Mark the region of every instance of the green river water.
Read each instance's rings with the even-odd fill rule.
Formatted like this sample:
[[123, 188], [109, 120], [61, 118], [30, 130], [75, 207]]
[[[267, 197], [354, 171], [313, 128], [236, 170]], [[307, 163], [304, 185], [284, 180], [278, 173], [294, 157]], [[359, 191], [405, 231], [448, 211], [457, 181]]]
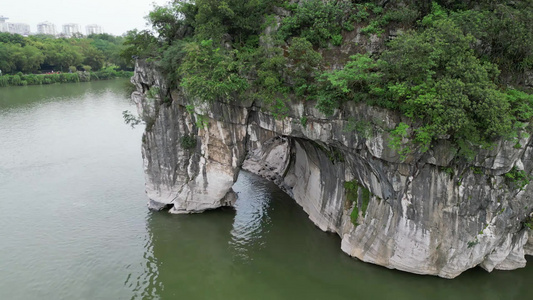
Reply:
[[0, 300], [31, 299], [531, 299], [533, 295], [533, 259], [527, 268], [509, 272], [497, 271], [490, 274], [480, 269], [473, 269], [452, 280], [410, 274], [360, 262], [341, 253], [339, 236], [322, 232], [311, 223], [301, 208], [269, 182], [246, 172], [242, 172], [234, 189], [240, 194], [236, 209], [223, 209], [196, 215], [171, 215], [165, 212], [151, 212], [147, 209], [140, 148], [142, 128], [132, 129], [123, 123], [121, 111], [135, 109], [123, 91], [124, 80], [73, 84], [0, 88]]

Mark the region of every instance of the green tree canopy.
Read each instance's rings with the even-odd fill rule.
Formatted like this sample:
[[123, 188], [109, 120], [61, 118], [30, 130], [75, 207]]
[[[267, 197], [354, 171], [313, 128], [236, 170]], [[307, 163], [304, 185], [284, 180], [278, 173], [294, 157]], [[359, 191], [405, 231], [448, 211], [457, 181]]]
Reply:
[[105, 66], [116, 65], [124, 69], [128, 67], [129, 60], [125, 60], [120, 57], [120, 51], [122, 51], [124, 38], [120, 37], [114, 37], [108, 34], [94, 35], [90, 38], [55, 38], [50, 36], [36, 35], [28, 37], [24, 37], [16, 34], [0, 33], [0, 67], [4, 74], [21, 72], [24, 73], [35, 73], [42, 69], [48, 70], [53, 69], [57, 71], [68, 71], [70, 66], [74, 66], [80, 68], [84, 65], [90, 65], [94, 71], [99, 70]]

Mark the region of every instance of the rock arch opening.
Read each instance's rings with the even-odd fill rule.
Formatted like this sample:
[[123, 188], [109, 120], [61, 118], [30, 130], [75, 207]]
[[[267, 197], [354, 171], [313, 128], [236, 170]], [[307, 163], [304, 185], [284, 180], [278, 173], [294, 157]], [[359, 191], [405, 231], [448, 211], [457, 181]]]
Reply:
[[272, 181], [277, 185], [299, 204], [309, 216], [309, 217], [321, 230], [339, 233], [342, 225], [342, 215], [344, 211], [345, 199], [343, 184], [345, 173], [345, 168], [343, 163], [334, 159], [315, 142], [305, 139], [280, 136], [276, 136], [261, 143], [255, 143], [255, 147], [250, 150], [242, 166], [243, 169]]

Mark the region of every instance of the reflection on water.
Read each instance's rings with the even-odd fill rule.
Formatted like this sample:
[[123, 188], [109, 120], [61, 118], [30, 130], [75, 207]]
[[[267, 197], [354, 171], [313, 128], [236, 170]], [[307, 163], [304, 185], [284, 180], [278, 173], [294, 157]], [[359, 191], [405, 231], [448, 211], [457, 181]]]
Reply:
[[271, 194], [269, 191], [273, 189], [273, 184], [262, 180], [258, 180], [247, 173], [243, 172], [238, 181], [234, 186], [234, 190], [239, 196], [235, 206], [236, 212], [232, 229], [230, 245], [236, 253], [236, 257], [244, 261], [254, 259], [248, 252], [265, 246], [265, 236], [269, 233], [269, 229], [271, 221], [268, 210], [270, 206]]

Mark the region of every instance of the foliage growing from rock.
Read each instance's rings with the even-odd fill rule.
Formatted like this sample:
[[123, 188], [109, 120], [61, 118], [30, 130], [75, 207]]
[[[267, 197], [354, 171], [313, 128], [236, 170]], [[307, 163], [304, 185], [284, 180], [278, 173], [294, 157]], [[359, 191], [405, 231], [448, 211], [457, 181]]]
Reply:
[[126, 110], [122, 112], [123, 118], [125, 123], [129, 125], [133, 128], [141, 123], [142, 121], [140, 117], [135, 115], [129, 111], [127, 110]]
[[364, 138], [368, 138], [372, 136], [373, 128], [372, 123], [366, 121], [360, 120], [355, 120], [355, 118], [350, 118], [347, 123], [345, 127], [343, 128], [343, 132], [351, 132], [355, 131], [358, 135], [364, 137]]
[[412, 151], [409, 147], [404, 144], [403, 140], [407, 138], [409, 135], [408, 131], [410, 126], [405, 123], [400, 122], [395, 129], [390, 132], [391, 137], [389, 141], [390, 147], [398, 152], [401, 156], [402, 160], [406, 158], [406, 156]]
[[353, 225], [357, 226], [358, 212], [359, 214], [358, 203], [358, 191], [359, 187], [358, 182], [354, 179], [355, 180], [345, 182], [344, 185], [346, 196], [347, 202], [354, 206], [350, 216]]
[[181, 76], [181, 86], [191, 95], [200, 99], [208, 101], [212, 101], [218, 98], [229, 98], [230, 94], [242, 92], [248, 88], [248, 84], [247, 80], [238, 74], [237, 65], [235, 64], [231, 54], [225, 54], [221, 48], [213, 46], [212, 40], [204, 40], [198, 43], [196, 42], [190, 42], [184, 46], [185, 52], [185, 57], [180, 67], [179, 72]]
[[[359, 215], [359, 211], [361, 211], [363, 217], [365, 216], [369, 202], [370, 202], [371, 195], [370, 191], [366, 188], [360, 185], [356, 179], [345, 182], [344, 187], [346, 195], [346, 198], [349, 203], [353, 205], [353, 209], [350, 216], [352, 223], [356, 226], [358, 225], [357, 220]], [[358, 199], [361, 199], [360, 203], [359, 203]]]
[[170, 45], [175, 40], [180, 39], [190, 34], [194, 24], [193, 22], [194, 16], [197, 10], [192, 3], [184, 2], [176, 2], [175, 5], [159, 6], [155, 6], [153, 10], [149, 14], [147, 18], [156, 32], [158, 33], [158, 38], [165, 43]]
[[197, 140], [195, 136], [189, 135], [184, 135], [180, 140], [180, 144], [183, 149], [193, 149], [195, 148], [197, 144]]
[[[521, 87], [525, 72], [533, 67], [532, 33], [533, 15], [528, 7], [532, 0], [514, 4], [503, 1], [460, 2], [447, 0], [431, 1], [405, 1], [406, 6], [390, 2], [364, 1], [359, 2], [310, 0], [294, 4], [288, 1], [199, 0], [193, 1], [176, 1], [166, 7], [157, 7], [148, 17], [159, 35], [138, 34], [126, 39], [133, 45], [138, 41], [142, 51], [161, 57], [161, 64], [172, 87], [178, 87], [193, 97], [206, 101], [249, 97], [263, 102], [263, 107], [279, 117], [286, 116], [288, 99], [316, 100], [317, 108], [328, 116], [348, 101], [363, 102], [402, 113], [411, 128], [408, 138], [417, 149], [427, 151], [435, 139], [450, 138], [465, 156], [477, 144], [488, 148], [496, 137], [516, 138], [524, 123], [531, 120], [533, 99], [529, 92]], [[358, 25], [361, 33], [380, 34], [392, 26], [410, 28], [387, 44], [385, 50], [374, 54], [351, 53], [351, 59], [341, 68], [326, 65], [317, 49], [344, 43], [343, 32], [353, 30]], [[396, 147], [403, 155], [415, 148]], [[287, 10], [280, 14], [276, 6]], [[514, 87], [502, 84], [519, 84]]]
[[317, 108], [326, 114], [332, 114], [334, 109], [338, 107], [343, 101], [358, 101], [365, 100], [370, 94], [381, 94], [382, 90], [378, 85], [381, 80], [382, 74], [376, 71], [379, 64], [367, 55], [357, 54], [351, 57], [351, 60], [347, 63], [343, 69], [322, 73], [318, 79], [319, 87], [317, 95]]
[[456, 141], [466, 141], [476, 144], [489, 144], [494, 137], [513, 135], [517, 119], [524, 121], [531, 119], [530, 95], [512, 90], [507, 93], [499, 88], [495, 82], [499, 74], [498, 66], [477, 57], [471, 45], [475, 44], [475, 38], [469, 34], [465, 34], [452, 18], [438, 5], [434, 5], [433, 13], [423, 19], [421, 29], [408, 32], [389, 43], [388, 48], [377, 60], [363, 55], [352, 56], [351, 60], [343, 69], [326, 73], [321, 76], [322, 89], [318, 94], [318, 106], [324, 113], [329, 114], [344, 101], [365, 101], [370, 104], [401, 111], [404, 115], [422, 123], [414, 131], [414, 141], [421, 145], [423, 150], [427, 150], [431, 141], [445, 135], [452, 135]]
[[317, 72], [322, 60], [321, 54], [315, 51], [312, 46], [311, 42], [304, 38], [296, 37], [298, 38], [293, 38], [287, 52], [289, 60], [293, 67], [289, 71], [289, 75], [294, 82], [295, 87], [310, 83], [314, 77], [314, 73]]
[[533, 1], [527, 0], [525, 1], [483, 1], [479, 9], [460, 10], [452, 13], [450, 15], [465, 32], [475, 37], [477, 41], [473, 47], [479, 55], [487, 58], [492, 62], [497, 64], [506, 76], [500, 78], [506, 82], [510, 79], [519, 82], [523, 80], [524, 70], [533, 68], [533, 24], [531, 21], [533, 18], [533, 12], [531, 8], [533, 5]]
[[531, 213], [530, 213], [528, 217], [527, 217], [523, 223], [524, 227], [528, 228], [529, 230], [533, 230], [533, 212]]
[[521, 190], [523, 190], [530, 182], [533, 178], [533, 176], [528, 174], [523, 170], [520, 170], [515, 167], [513, 167], [509, 172], [504, 174], [504, 175], [506, 179], [509, 183], [513, 184]]
[[348, 22], [348, 17], [345, 13], [353, 5], [347, 1], [333, 1], [309, 0], [303, 2], [294, 9], [294, 14], [284, 19], [279, 32], [280, 37], [285, 40], [292, 36], [297, 36], [305, 38], [313, 44], [327, 47], [327, 43], [334, 37], [338, 40], [338, 36], [341, 32], [343, 24]]
[[151, 32], [147, 30], [139, 31], [135, 29], [128, 32], [126, 35], [124, 44], [126, 47], [120, 54], [121, 57], [126, 60], [130, 60], [135, 57], [144, 58], [158, 56], [161, 52], [157, 39]]

